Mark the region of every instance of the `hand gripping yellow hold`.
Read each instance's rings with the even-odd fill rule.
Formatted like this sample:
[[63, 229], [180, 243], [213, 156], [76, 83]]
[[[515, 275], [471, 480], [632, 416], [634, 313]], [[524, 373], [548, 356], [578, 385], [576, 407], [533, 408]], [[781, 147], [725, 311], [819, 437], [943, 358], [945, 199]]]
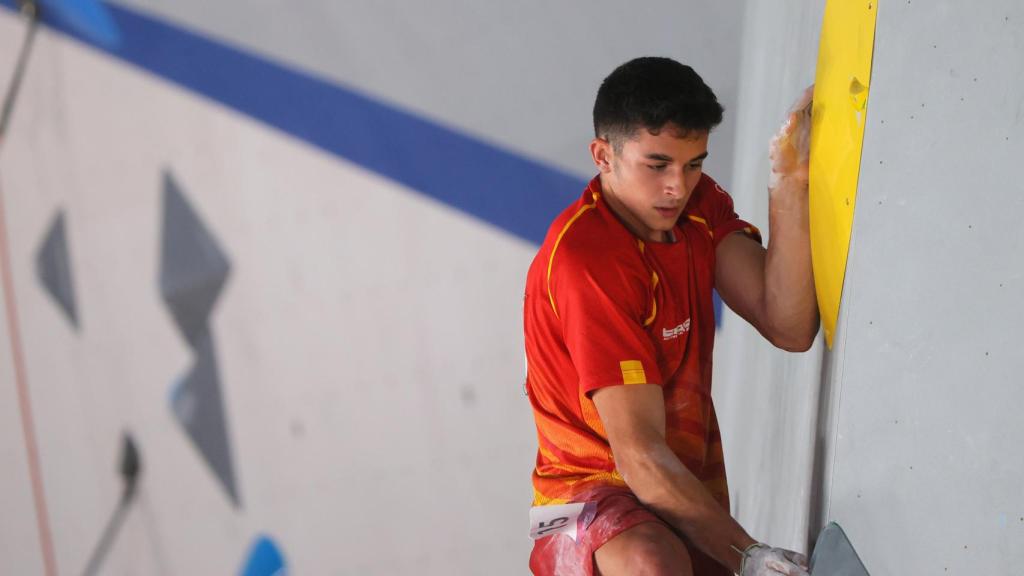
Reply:
[[813, 102], [811, 147], [809, 172], [811, 248], [817, 295], [827, 345], [831, 348], [839, 312], [852, 227], [869, 93], [878, 0], [827, 0], [821, 34]]

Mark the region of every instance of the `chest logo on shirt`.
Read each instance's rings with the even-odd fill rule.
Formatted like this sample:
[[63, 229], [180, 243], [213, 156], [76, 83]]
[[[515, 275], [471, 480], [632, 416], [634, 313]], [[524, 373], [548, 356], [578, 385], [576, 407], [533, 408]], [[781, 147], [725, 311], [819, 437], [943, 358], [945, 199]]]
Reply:
[[664, 341], [670, 340], [678, 338], [681, 335], [689, 332], [692, 320], [688, 319], [685, 322], [673, 328], [663, 328], [662, 333]]

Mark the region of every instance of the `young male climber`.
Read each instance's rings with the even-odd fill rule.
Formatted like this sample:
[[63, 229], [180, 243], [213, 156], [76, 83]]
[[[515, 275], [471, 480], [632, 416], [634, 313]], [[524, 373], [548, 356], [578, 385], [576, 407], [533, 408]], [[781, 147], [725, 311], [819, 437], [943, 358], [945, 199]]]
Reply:
[[807, 575], [803, 556], [757, 542], [730, 516], [721, 439], [711, 395], [714, 320], [712, 290], [776, 346], [795, 352], [811, 347], [819, 326], [810, 255], [806, 152], [809, 91], [773, 142], [768, 248], [762, 248], [759, 230], [736, 216], [730, 196], [702, 170], [711, 130], [721, 122], [723, 110], [713, 92], [691, 68], [668, 58], [633, 59], [614, 70], [600, 86], [593, 111], [595, 136], [589, 147], [598, 172], [577, 201], [555, 219], [528, 273], [524, 315], [528, 368], [527, 389], [537, 425], [539, 448], [533, 478], [536, 506], [586, 502], [588, 512], [576, 519], [577, 535], [558, 533], [535, 540], [529, 568], [537, 575], [689, 575]]

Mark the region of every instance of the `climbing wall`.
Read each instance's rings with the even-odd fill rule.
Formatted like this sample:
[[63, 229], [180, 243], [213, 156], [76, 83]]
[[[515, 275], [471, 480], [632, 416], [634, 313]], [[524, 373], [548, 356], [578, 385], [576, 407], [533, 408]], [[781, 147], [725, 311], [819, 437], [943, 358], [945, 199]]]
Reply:
[[873, 574], [1017, 574], [1024, 560], [1024, 504], [1018, 484], [1024, 467], [1024, 425], [1018, 414], [1024, 393], [1019, 383], [1024, 364], [1016, 334], [1024, 319], [1020, 296], [1024, 287], [1024, 233], [1016, 222], [1024, 204], [1024, 188], [1016, 171], [1024, 152], [1024, 10], [1018, 2], [996, 1], [979, 4], [905, 1], [879, 3], [874, 67], [853, 236], [837, 339], [825, 372], [826, 400], [821, 429], [822, 506], [818, 517], [839, 520]]
[[[278, 565], [295, 574], [522, 574], [526, 567], [535, 431], [523, 389], [522, 296], [526, 269], [552, 216], [576, 197], [591, 174], [586, 146], [591, 137], [590, 109], [598, 84], [614, 66], [641, 53], [666, 54], [694, 64], [733, 108], [739, 49], [738, 23], [731, 7], [659, 2], [636, 12], [618, 2], [480, 7], [459, 2], [416, 4], [148, 0], [107, 4], [121, 43], [99, 45], [63, 20], [47, 20], [39, 31], [8, 137], [0, 147], [0, 189], [5, 205], [16, 328], [6, 318], [0, 341], [0, 504], [0, 557], [16, 573], [79, 573], [85, 567], [121, 494], [117, 468], [122, 433], [132, 433], [144, 462], [137, 496], [103, 562], [103, 573], [270, 575]], [[0, 0], [0, 77], [7, 79], [25, 27]], [[709, 166], [729, 181], [732, 118], [720, 129]], [[13, 371], [15, 348], [23, 358], [23, 374]], [[622, 28], [612, 39], [601, 31], [614, 24]]]

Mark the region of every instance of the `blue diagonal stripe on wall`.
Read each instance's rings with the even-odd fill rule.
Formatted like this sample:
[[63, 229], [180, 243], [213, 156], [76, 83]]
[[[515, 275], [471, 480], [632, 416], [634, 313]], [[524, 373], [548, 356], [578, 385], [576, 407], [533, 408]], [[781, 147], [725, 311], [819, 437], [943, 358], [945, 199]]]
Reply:
[[[120, 6], [107, 6], [121, 34], [120, 45], [109, 49], [90, 41], [59, 20], [45, 20], [45, 24], [95, 48], [236, 110], [324, 150], [474, 216], [523, 239], [539, 245], [552, 219], [581, 193], [585, 180], [335, 84], [269, 61], [168, 23]], [[0, 5], [15, 10], [14, 0], [0, 0]]]

